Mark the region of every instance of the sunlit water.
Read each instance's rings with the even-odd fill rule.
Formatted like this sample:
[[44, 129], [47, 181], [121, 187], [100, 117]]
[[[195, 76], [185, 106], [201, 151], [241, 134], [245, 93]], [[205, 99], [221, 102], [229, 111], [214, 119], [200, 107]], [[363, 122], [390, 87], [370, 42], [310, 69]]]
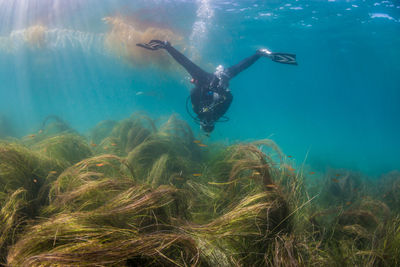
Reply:
[[[229, 66], [254, 53], [257, 48], [266, 47], [277, 52], [297, 53], [299, 66], [288, 66], [263, 59], [231, 81], [230, 87], [234, 95], [234, 101], [227, 115], [231, 121], [218, 124], [210, 139], [210, 143], [216, 141], [233, 142], [266, 138], [273, 138], [286, 154], [293, 156], [299, 165], [305, 159], [312, 169], [345, 168], [361, 171], [369, 175], [378, 175], [400, 167], [400, 63], [400, 3], [396, 1], [238, 1], [201, 0], [187, 1], [137, 0], [133, 1], [57, 0], [0, 0], [0, 114], [14, 125], [17, 136], [27, 135], [37, 130], [45, 117], [52, 114], [60, 116], [83, 134], [101, 120], [126, 118], [134, 111], [146, 111], [154, 117], [162, 117], [176, 113], [191, 124], [199, 136], [200, 131], [186, 111], [185, 104], [190, 89], [189, 76], [176, 65], [169, 68], [161, 67], [151, 58], [143, 58], [137, 53], [126, 55], [116, 48], [120, 39], [115, 39], [110, 43], [110, 32], [129, 39], [126, 35], [134, 26], [143, 31], [148, 27], [167, 29], [183, 39], [170, 41], [210, 73], [219, 64]], [[115, 18], [120, 18], [123, 24], [116, 22]], [[126, 28], [116, 30], [117, 25]]]

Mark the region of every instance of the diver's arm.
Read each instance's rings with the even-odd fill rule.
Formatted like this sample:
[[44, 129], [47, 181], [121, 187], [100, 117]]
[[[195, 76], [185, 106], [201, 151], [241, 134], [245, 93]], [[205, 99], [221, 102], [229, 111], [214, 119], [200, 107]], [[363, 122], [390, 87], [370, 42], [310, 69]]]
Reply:
[[205, 81], [212, 75], [203, 70], [189, 59], [180, 52], [173, 47], [168, 41], [152, 40], [147, 44], [137, 44], [138, 46], [151, 50], [157, 50], [161, 48], [166, 50], [180, 65], [184, 67], [189, 74], [195, 79], [201, 81]]

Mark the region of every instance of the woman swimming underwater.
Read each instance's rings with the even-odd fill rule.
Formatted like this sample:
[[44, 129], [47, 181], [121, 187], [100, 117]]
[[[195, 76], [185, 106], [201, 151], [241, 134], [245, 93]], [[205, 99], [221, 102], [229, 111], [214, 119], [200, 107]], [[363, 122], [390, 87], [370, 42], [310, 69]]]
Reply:
[[212, 132], [215, 124], [227, 111], [232, 101], [233, 97], [229, 87], [229, 81], [241, 72], [253, 64], [261, 57], [266, 57], [271, 59], [276, 62], [287, 64], [297, 65], [296, 59], [296, 55], [284, 53], [273, 53], [266, 49], [258, 49], [255, 54], [243, 60], [237, 64], [228, 68], [222, 66], [218, 66], [213, 74], [206, 72], [173, 47], [168, 41], [152, 40], [146, 44], [140, 43], [136, 45], [151, 50], [165, 49], [177, 62], [185, 68], [192, 78], [192, 82], [195, 86], [191, 91], [190, 96], [193, 110], [197, 115], [196, 119], [199, 123], [202, 129], [208, 134]]

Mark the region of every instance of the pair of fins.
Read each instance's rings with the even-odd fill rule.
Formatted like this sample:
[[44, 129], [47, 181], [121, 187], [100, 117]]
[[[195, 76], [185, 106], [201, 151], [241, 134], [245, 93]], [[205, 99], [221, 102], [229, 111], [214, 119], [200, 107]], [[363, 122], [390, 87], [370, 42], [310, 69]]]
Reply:
[[[264, 56], [269, 58], [273, 61], [284, 64], [298, 65], [295, 54], [283, 53], [273, 53], [266, 49], [261, 49], [257, 51], [259, 55]], [[163, 48], [164, 48], [170, 43], [157, 40], [152, 40], [148, 43], [137, 43], [136, 45], [143, 48], [154, 51]]]

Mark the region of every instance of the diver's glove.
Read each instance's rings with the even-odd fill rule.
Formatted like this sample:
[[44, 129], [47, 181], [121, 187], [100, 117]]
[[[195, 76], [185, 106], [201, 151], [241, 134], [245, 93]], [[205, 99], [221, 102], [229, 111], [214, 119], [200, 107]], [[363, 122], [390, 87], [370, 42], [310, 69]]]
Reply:
[[137, 43], [136, 45], [138, 46], [149, 50], [153, 50], [164, 49], [170, 46], [170, 43], [167, 41], [156, 40], [152, 40], [148, 43]]
[[265, 48], [263, 49], [258, 49], [256, 53], [261, 56], [267, 57], [272, 59], [273, 61], [281, 63], [286, 64], [298, 65], [296, 60], [296, 56], [295, 54], [281, 53], [274, 53]]

